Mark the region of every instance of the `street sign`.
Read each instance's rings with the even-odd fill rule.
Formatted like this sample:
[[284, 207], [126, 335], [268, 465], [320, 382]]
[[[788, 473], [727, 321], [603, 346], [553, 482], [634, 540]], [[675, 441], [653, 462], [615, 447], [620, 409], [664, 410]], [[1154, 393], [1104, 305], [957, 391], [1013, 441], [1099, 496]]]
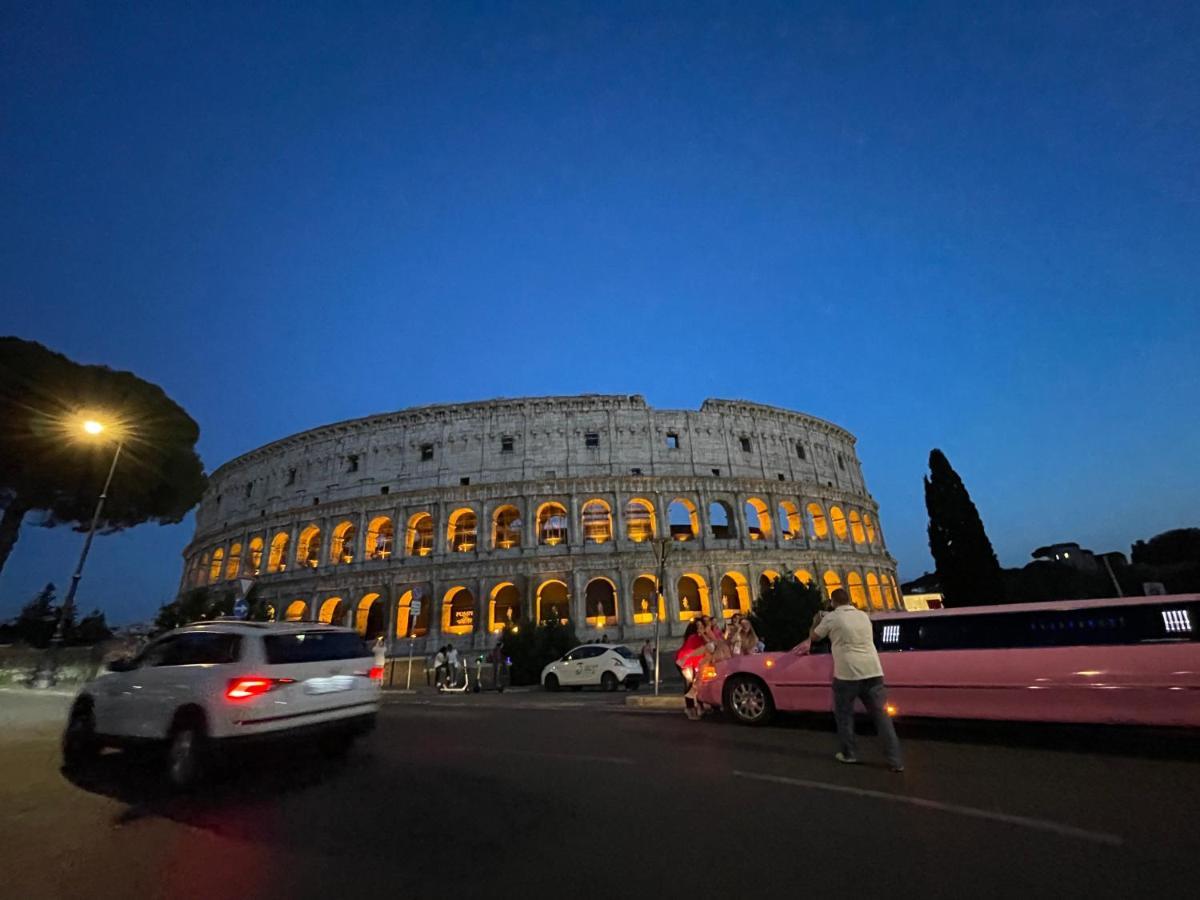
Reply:
[[418, 618], [421, 612], [422, 606], [422, 602], [418, 599], [411, 600], [410, 611], [410, 617], [414, 620]]
[[233, 605], [233, 617], [240, 619], [244, 619], [247, 617], [249, 609], [248, 604], [244, 597], [240, 597]]

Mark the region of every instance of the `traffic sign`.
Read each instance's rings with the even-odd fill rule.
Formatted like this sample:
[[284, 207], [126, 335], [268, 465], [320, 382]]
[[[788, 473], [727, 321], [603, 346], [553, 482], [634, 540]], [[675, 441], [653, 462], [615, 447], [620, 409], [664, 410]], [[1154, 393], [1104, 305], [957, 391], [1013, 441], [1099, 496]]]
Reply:
[[233, 606], [233, 616], [240, 619], [244, 619], [248, 616], [249, 607], [244, 597], [237, 599]]
[[415, 620], [420, 615], [422, 607], [422, 603], [420, 599], [415, 599], [411, 601], [410, 610], [410, 617]]

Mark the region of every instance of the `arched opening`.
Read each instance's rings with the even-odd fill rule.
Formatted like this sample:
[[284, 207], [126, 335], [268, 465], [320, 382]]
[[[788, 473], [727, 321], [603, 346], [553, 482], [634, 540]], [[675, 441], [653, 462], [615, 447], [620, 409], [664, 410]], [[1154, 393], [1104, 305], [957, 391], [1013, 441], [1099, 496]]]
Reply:
[[768, 570], [763, 571], [760, 575], [759, 582], [759, 591], [760, 597], [776, 581], [780, 578], [780, 573], [774, 570]]
[[434, 541], [434, 524], [432, 516], [427, 512], [419, 512], [411, 515], [406, 529], [405, 542], [405, 556], [425, 557], [432, 553]]
[[734, 525], [733, 513], [729, 506], [723, 501], [717, 500], [710, 503], [708, 511], [708, 519], [711, 537], [718, 540], [727, 540], [736, 536], [736, 529]]
[[612, 540], [612, 514], [608, 503], [600, 499], [593, 499], [586, 502], [581, 509], [581, 518], [585, 543], [602, 544]]
[[673, 539], [681, 542], [695, 540], [699, 533], [699, 522], [696, 507], [691, 501], [685, 498], [675, 498], [668, 507], [668, 519], [670, 535]]
[[212, 555], [212, 560], [209, 571], [209, 580], [211, 584], [221, 580], [222, 566], [224, 559], [224, 549], [218, 547], [213, 550]]
[[839, 540], [846, 540], [848, 535], [847, 522], [845, 515], [839, 506], [835, 505], [830, 507], [830, 519], [834, 535]]
[[797, 580], [807, 585], [812, 585], [815, 581], [814, 575], [809, 571], [805, 569], [799, 569], [794, 573]]
[[568, 537], [568, 522], [567, 511], [562, 504], [555, 502], [549, 502], [541, 505], [538, 510], [536, 519], [539, 545], [555, 546], [567, 543]]
[[677, 585], [678, 609], [679, 618], [686, 621], [702, 614], [711, 615], [711, 607], [707, 583], [702, 576], [692, 573], [686, 573], [679, 578]]
[[520, 620], [520, 592], [512, 582], [506, 582], [497, 585], [492, 589], [490, 597], [488, 631], [495, 631], [516, 625]]
[[331, 562], [335, 565], [352, 563], [354, 559], [357, 530], [353, 523], [349, 521], [343, 521], [334, 528], [331, 537], [331, 549], [330, 556]]
[[882, 593], [878, 577], [874, 572], [869, 572], [866, 577], [866, 582], [871, 608], [877, 610], [882, 609], [884, 605]]
[[855, 544], [862, 544], [866, 543], [866, 538], [865, 531], [861, 515], [857, 510], [851, 510], [849, 517], [850, 527], [850, 533]]
[[[431, 619], [431, 604], [428, 600], [427, 592], [422, 588], [406, 590], [398, 601], [397, 610], [396, 637], [401, 638], [414, 638], [427, 636]], [[421, 598], [421, 608], [414, 622], [412, 614], [412, 603], [416, 598]]]
[[867, 539], [870, 544], [875, 544], [877, 532], [875, 526], [869, 513], [863, 514], [863, 523]]
[[510, 504], [497, 508], [493, 515], [493, 547], [497, 549], [509, 549], [521, 546], [521, 533], [522, 523], [518, 509]]
[[268, 573], [271, 574], [286, 571], [288, 547], [290, 538], [287, 532], [279, 532], [272, 538], [268, 560]]
[[475, 512], [469, 508], [462, 508], [452, 512], [448, 520], [447, 533], [447, 542], [451, 552], [471, 552], [476, 548], [477, 525], [477, 518]]
[[318, 612], [318, 621], [322, 623], [340, 625], [344, 624], [345, 613], [342, 598], [336, 596], [328, 598], [322, 602]]
[[291, 601], [285, 609], [284, 616], [284, 621], [293, 622], [304, 621], [307, 610], [307, 601], [300, 599]]
[[[654, 620], [654, 611], [657, 593], [655, 579], [649, 575], [641, 575], [635, 579], [632, 586], [633, 620], [635, 624], [651, 624]], [[662, 602], [659, 602], [660, 617], [665, 618], [665, 612]]]
[[302, 568], [304, 567], [315, 568], [319, 565], [320, 539], [320, 529], [315, 525], [310, 524], [301, 531], [297, 549], [297, 565]]
[[887, 607], [891, 609], [900, 609], [899, 595], [896, 588], [896, 583], [893, 577], [889, 574], [885, 574], [881, 576]]
[[747, 522], [748, 537], [752, 540], [766, 540], [772, 537], [772, 524], [768, 505], [758, 497], [752, 497], [746, 500], [744, 511]]
[[814, 539], [821, 540], [826, 540], [829, 536], [829, 530], [828, 521], [821, 506], [814, 502], [808, 504], [807, 509], [811, 531], [811, 535]]
[[779, 505], [780, 536], [783, 540], [788, 541], [796, 539], [801, 533], [802, 528], [800, 514], [795, 504], [790, 501], [782, 501]]
[[358, 633], [368, 640], [373, 640], [384, 635], [386, 631], [386, 611], [383, 602], [378, 602], [381, 594], [375, 593], [367, 593], [361, 598], [356, 607], [355, 614], [355, 628]]
[[831, 597], [834, 591], [842, 587], [842, 582], [840, 577], [834, 570], [827, 570], [824, 574], [823, 579], [825, 588], [826, 598]]
[[589, 625], [601, 628], [618, 623], [617, 602], [617, 594], [614, 584], [605, 577], [597, 577], [588, 582], [585, 589], [585, 601], [586, 619]]
[[729, 618], [739, 612], [748, 613], [751, 608], [751, 603], [748, 583], [745, 576], [737, 572], [728, 572], [722, 576], [720, 584], [722, 617]]
[[847, 588], [852, 601], [855, 606], [861, 609], [865, 609], [867, 605], [867, 600], [863, 580], [860, 574], [855, 571], [850, 571], [847, 576]]
[[248, 547], [248, 570], [251, 575], [256, 576], [261, 575], [261, 568], [264, 545], [264, 540], [260, 537], [256, 537], [250, 540]]
[[656, 534], [656, 524], [653, 504], [644, 499], [634, 498], [627, 503], [624, 511], [626, 536], [631, 542], [638, 543], [653, 539]]
[[543, 622], [557, 619], [563, 624], [568, 624], [569, 608], [569, 596], [567, 586], [564, 582], [557, 580], [548, 580], [538, 587], [536, 596], [538, 621]]
[[365, 552], [367, 560], [385, 560], [390, 558], [393, 552], [394, 530], [392, 519], [386, 516], [379, 516], [369, 522], [365, 542]]
[[225, 569], [225, 580], [231, 580], [237, 578], [240, 573], [242, 546], [240, 542], [236, 542], [231, 545]]
[[456, 586], [449, 589], [443, 597], [442, 608], [442, 634], [464, 635], [472, 633], [475, 623], [475, 598], [470, 590], [462, 586]]
[[199, 586], [207, 583], [209, 579], [209, 568], [210, 564], [209, 557], [209, 553], [205, 552], [200, 557], [199, 562], [195, 576], [195, 581]]

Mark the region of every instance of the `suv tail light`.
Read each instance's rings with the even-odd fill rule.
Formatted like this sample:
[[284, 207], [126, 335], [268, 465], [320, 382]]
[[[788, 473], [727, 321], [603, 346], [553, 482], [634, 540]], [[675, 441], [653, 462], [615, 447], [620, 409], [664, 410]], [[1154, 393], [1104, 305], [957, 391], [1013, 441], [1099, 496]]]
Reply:
[[240, 700], [260, 695], [283, 685], [294, 683], [294, 679], [286, 678], [275, 679], [256, 676], [248, 676], [230, 680], [225, 693], [226, 698], [232, 700]]

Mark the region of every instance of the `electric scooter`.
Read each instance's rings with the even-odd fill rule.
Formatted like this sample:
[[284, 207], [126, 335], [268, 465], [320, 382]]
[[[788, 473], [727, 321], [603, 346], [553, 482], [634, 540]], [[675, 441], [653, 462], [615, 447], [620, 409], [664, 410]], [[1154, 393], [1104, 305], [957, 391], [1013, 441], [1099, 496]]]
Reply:
[[[437, 686], [439, 693], [467, 693], [471, 688], [469, 672], [465, 664], [461, 664], [452, 671], [450, 676], [453, 682], [447, 684], [445, 680]], [[460, 670], [462, 677], [462, 683], [458, 685], [458, 678]]]

